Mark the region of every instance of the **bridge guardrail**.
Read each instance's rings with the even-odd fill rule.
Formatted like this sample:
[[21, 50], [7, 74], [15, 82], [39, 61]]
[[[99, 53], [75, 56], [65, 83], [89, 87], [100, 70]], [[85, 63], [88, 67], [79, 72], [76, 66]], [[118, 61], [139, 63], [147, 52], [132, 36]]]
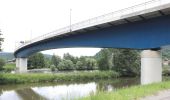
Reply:
[[150, 0], [152, 1], [145, 2], [141, 4], [140, 4], [130, 7], [123, 9], [113, 12], [106, 14], [93, 18], [83, 21], [73, 24], [70, 26], [65, 27], [48, 33], [35, 38], [31, 40], [27, 41], [22, 45], [17, 48], [16, 50], [22, 48], [22, 47], [38, 41], [52, 37], [57, 35], [61, 35], [67, 33], [68, 33], [71, 31], [69, 30], [74, 31], [78, 30], [92, 26], [98, 25], [104, 23], [110, 22], [111, 21], [115, 21], [119, 19], [124, 15], [129, 14], [140, 11], [148, 9], [154, 7], [160, 6], [165, 4], [170, 3], [170, 0]]

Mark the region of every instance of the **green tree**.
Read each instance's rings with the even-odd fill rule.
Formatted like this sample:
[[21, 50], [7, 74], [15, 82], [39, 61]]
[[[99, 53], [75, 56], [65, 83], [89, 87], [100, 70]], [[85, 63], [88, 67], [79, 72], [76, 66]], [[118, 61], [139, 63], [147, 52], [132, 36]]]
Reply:
[[43, 54], [41, 53], [36, 53], [28, 57], [28, 67], [29, 69], [40, 68], [44, 68], [45, 66], [45, 59]]
[[97, 60], [99, 70], [110, 70], [112, 66], [112, 52], [110, 50], [105, 48], [106, 49], [102, 49], [99, 53], [97, 53], [95, 57]]
[[46, 68], [50, 68], [51, 66], [52, 65], [53, 65], [50, 58], [45, 57], [44, 62], [45, 60], [45, 66]]
[[53, 54], [53, 55], [51, 59], [52, 64], [56, 66], [56, 68], [61, 61], [61, 57]]
[[57, 65], [58, 70], [62, 71], [60, 70], [74, 70], [74, 65], [72, 61], [71, 60], [67, 60], [63, 59], [58, 65], [58, 67]]
[[1, 37], [2, 35], [1, 31], [0, 29], [0, 51], [2, 51], [2, 43], [4, 40], [5, 39]]
[[137, 50], [125, 49], [118, 49], [120, 50], [115, 50], [115, 54], [113, 51], [113, 70], [114, 70], [120, 73], [121, 75], [126, 76], [139, 75], [140, 73], [140, 59], [139, 52]]
[[3, 66], [5, 66], [5, 60], [1, 58], [0, 59], [0, 70], [3, 70]]
[[77, 61], [76, 66], [76, 70], [85, 70], [86, 68], [84, 66], [83, 62], [79, 61]]
[[75, 65], [77, 62], [78, 58], [73, 56], [68, 53], [66, 53], [65, 55], [64, 53], [63, 59], [67, 60], [71, 60]]
[[91, 58], [86, 58], [86, 60], [85, 61], [87, 62], [85, 62], [87, 67], [87, 70], [94, 70], [97, 64], [97, 61], [95, 59]]

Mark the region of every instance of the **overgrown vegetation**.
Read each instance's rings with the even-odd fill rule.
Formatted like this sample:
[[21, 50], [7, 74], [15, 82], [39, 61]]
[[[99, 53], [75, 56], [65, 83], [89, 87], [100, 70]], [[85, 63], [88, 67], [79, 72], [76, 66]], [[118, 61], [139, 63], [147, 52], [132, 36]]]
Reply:
[[60, 82], [77, 81], [91, 80], [102, 79], [108, 79], [115, 78], [119, 77], [119, 74], [117, 72], [109, 71], [101, 71], [85, 72], [81, 71], [83, 72], [72, 72], [53, 74], [32, 74], [34, 73], [30, 74], [14, 74], [6, 73], [0, 74], [0, 84], [7, 84], [24, 83], [29, 83], [46, 82]]
[[91, 95], [87, 97], [81, 98], [78, 100], [137, 100], [145, 96], [146, 96], [157, 93], [159, 91], [167, 89], [170, 89], [170, 81], [168, 81], [166, 82], [156, 83], [147, 85], [143, 85], [135, 86], [119, 89], [115, 91], [109, 92], [99, 92], [95, 94], [91, 94]]
[[10, 72], [15, 70], [16, 66], [15, 63], [7, 63], [7, 65], [6, 63], [4, 67], [3, 65], [3, 70], [6, 72]]
[[5, 65], [5, 60], [1, 58], [0, 59], [0, 71], [3, 70], [3, 66]]
[[[51, 59], [46, 59], [43, 55], [42, 53], [37, 53], [29, 57], [28, 63], [28, 67], [29, 69], [38, 68], [45, 68], [43, 67], [50, 68], [54, 71], [55, 70], [61, 71], [80, 70], [106, 70], [104, 71], [110, 70], [115, 71], [119, 73], [123, 76], [134, 76], [139, 75], [140, 69], [139, 52], [135, 50], [125, 49], [118, 49], [104, 48], [94, 56], [88, 57], [87, 56], [75, 57], [71, 55], [68, 53], [64, 54], [63, 59], [59, 56], [57, 55], [53, 55]], [[55, 65], [55, 69], [54, 67]]]
[[107, 49], [103, 49], [98, 53], [96, 54], [95, 58], [97, 59], [98, 63], [98, 68], [101, 70], [113, 70], [119, 73], [123, 76], [135, 76], [140, 74], [140, 60], [139, 51], [135, 50], [127, 49], [119, 49], [105, 48]]
[[37, 53], [32, 55], [28, 58], [28, 67], [29, 69], [40, 68], [44, 68], [45, 66], [45, 59], [43, 54], [41, 53]]

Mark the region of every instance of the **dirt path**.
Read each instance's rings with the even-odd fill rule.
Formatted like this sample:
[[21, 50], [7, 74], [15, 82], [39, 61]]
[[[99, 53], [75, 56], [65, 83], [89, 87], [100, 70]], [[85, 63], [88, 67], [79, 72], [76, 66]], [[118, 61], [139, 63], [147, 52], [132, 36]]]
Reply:
[[170, 89], [162, 91], [161, 91], [153, 95], [144, 97], [145, 98], [139, 99], [142, 100], [170, 100]]

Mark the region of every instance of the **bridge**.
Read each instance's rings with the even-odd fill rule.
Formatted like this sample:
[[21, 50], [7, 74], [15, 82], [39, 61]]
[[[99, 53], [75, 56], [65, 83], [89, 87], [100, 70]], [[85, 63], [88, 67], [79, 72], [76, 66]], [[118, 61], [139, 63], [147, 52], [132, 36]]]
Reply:
[[24, 43], [15, 50], [14, 54], [16, 58], [16, 64], [18, 72], [22, 73], [27, 71], [27, 57], [32, 54], [40, 51], [59, 48], [85, 47], [89, 47], [112, 48], [125, 48], [138, 49], [143, 50], [141, 53], [141, 84], [145, 84], [162, 81], [162, 67], [161, 48], [170, 44], [170, 14], [170, 0], [153, 0], [148, 2], [147, 2], [114, 12], [97, 17], [77, 23], [49, 33], [43, 35], [39, 37], [33, 39]]

